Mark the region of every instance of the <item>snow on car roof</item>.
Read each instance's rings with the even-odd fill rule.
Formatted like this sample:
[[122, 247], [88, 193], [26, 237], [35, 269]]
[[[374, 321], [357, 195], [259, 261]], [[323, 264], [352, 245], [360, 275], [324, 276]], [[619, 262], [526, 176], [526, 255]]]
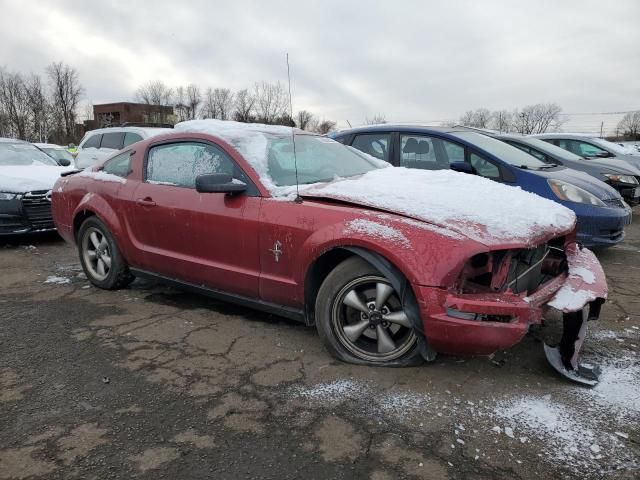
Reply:
[[326, 197], [398, 213], [445, 227], [471, 238], [490, 242], [511, 240], [527, 243], [548, 232], [565, 233], [573, 228], [576, 218], [573, 212], [560, 204], [514, 187], [505, 185], [477, 176], [446, 170], [430, 171], [397, 167], [371, 171], [358, 177], [342, 179], [320, 185], [315, 185], [299, 190], [302, 197]]
[[[283, 126], [248, 123], [210, 119], [181, 122], [174, 127], [175, 131], [202, 133], [210, 134], [219, 137], [234, 146], [251, 165], [259, 176], [264, 186], [275, 196], [287, 195], [293, 191], [291, 187], [277, 187], [268, 173], [268, 165], [267, 152], [269, 136], [283, 136], [292, 134], [292, 128]], [[298, 129], [293, 129], [297, 133], [307, 133]]]
[[66, 147], [60, 145], [47, 143], [34, 143], [32, 144], [40, 148], [62, 149], [64, 150], [66, 150]]

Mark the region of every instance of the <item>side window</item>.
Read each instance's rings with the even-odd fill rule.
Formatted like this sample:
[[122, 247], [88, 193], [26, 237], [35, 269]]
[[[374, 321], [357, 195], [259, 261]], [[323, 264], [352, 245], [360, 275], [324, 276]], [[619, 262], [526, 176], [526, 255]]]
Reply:
[[128, 146], [141, 140], [143, 140], [141, 136], [135, 133], [127, 132], [125, 135], [124, 141], [123, 148]]
[[511, 145], [527, 153], [544, 162], [548, 162], [549, 160], [545, 154], [539, 151], [525, 145], [515, 142], [506, 142]]
[[131, 153], [127, 152], [116, 156], [106, 162], [102, 170], [106, 173], [116, 175], [122, 177], [127, 177], [130, 172]]
[[101, 143], [100, 148], [106, 148], [118, 150], [122, 149], [124, 140], [125, 132], [114, 132], [112, 133], [107, 133], [103, 134], [102, 142]]
[[102, 134], [96, 134], [89, 137], [82, 147], [83, 149], [92, 148], [100, 148], [101, 138], [102, 140]]
[[578, 141], [573, 140], [573, 143], [577, 144], [576, 150], [577, 150], [581, 153], [577, 153], [577, 154], [584, 157], [593, 157], [603, 153], [607, 153], [606, 150], [600, 148], [592, 144], [586, 142]]
[[381, 160], [389, 161], [389, 157], [390, 133], [377, 133], [375, 134], [366, 134], [356, 135], [354, 140], [351, 146], [361, 151]]
[[345, 144], [346, 140], [348, 137], [348, 135], [343, 136], [334, 138], [335, 141], [342, 144]]
[[169, 144], [152, 147], [149, 152], [146, 169], [146, 181], [150, 183], [168, 184], [178, 186], [195, 188], [195, 178], [202, 174], [223, 173], [234, 175], [234, 162], [220, 149], [212, 145], [192, 142]]
[[464, 147], [455, 143], [438, 138], [418, 135], [401, 135], [400, 143], [401, 151], [401, 157], [400, 166], [404, 166], [408, 168], [415, 168], [433, 170], [444, 169], [448, 169], [451, 162], [464, 161]]
[[446, 155], [446, 159], [447, 163], [460, 162], [465, 162], [465, 156], [464, 147], [458, 144], [444, 140], [439, 140], [436, 142], [440, 142], [443, 148], [444, 154]]
[[470, 162], [472, 166], [477, 170], [478, 175], [492, 179], [500, 179], [500, 171], [498, 166], [474, 153], [470, 153]]

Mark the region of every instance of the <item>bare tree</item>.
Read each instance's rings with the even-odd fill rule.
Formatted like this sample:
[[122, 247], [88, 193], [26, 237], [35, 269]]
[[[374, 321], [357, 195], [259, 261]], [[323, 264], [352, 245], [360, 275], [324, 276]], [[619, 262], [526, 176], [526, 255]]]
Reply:
[[23, 140], [27, 139], [29, 115], [30, 113], [28, 96], [26, 90], [25, 81], [20, 73], [10, 73], [0, 70], [0, 104], [3, 110], [9, 136], [14, 136]]
[[197, 116], [199, 107], [202, 101], [202, 98], [199, 87], [194, 84], [189, 84], [186, 89], [186, 96], [187, 118], [190, 119], [195, 119]]
[[303, 130], [308, 130], [313, 124], [313, 118], [314, 118], [312, 113], [306, 110], [302, 110], [297, 113], [296, 117], [296, 121], [297, 127]]
[[328, 134], [328, 133], [334, 129], [336, 125], [336, 121], [325, 120], [323, 120], [318, 122], [314, 129], [315, 132], [324, 135]]
[[563, 124], [565, 120], [561, 119], [560, 115], [562, 108], [553, 102], [549, 104], [538, 104], [526, 106], [520, 111], [516, 109], [513, 114], [513, 126], [515, 131], [522, 134], [531, 134], [544, 133], [551, 128], [557, 130]]
[[50, 102], [45, 93], [40, 76], [33, 74], [25, 81], [25, 92], [27, 96], [30, 114], [30, 131], [28, 135], [31, 140], [42, 142], [47, 142], [53, 128], [53, 110]]
[[242, 89], [236, 93], [235, 97], [233, 117], [236, 121], [245, 123], [254, 121], [254, 117], [253, 115], [255, 104], [255, 96], [250, 93], [247, 89]]
[[492, 115], [488, 109], [484, 108], [480, 108], [473, 111], [467, 111], [460, 119], [460, 124], [470, 127], [484, 129], [489, 128], [489, 123], [491, 119]]
[[61, 62], [50, 64], [47, 68], [47, 73], [49, 77], [52, 93], [52, 102], [54, 117], [62, 120], [65, 143], [74, 139], [75, 131], [76, 109], [84, 90], [79, 83], [79, 79], [77, 71], [73, 68]]
[[368, 118], [368, 116], [365, 120], [365, 125], [387, 124], [386, 116], [382, 113], [378, 113], [373, 116], [374, 117]]
[[512, 128], [513, 118], [512, 113], [506, 110], [492, 112], [490, 126], [491, 128], [500, 132], [510, 132]]
[[619, 133], [619, 135], [629, 140], [640, 140], [640, 111], [626, 113], [625, 115], [620, 121], [617, 126], [617, 130]]
[[[167, 107], [174, 105], [174, 94], [173, 89], [169, 87], [163, 82], [159, 80], [151, 81], [139, 87], [134, 94], [134, 99], [139, 102], [151, 106]], [[158, 117], [160, 122], [166, 122], [169, 120], [168, 116], [162, 108], [159, 111]], [[150, 117], [155, 111], [150, 106], [147, 111], [147, 113]]]
[[276, 123], [278, 119], [287, 115], [288, 98], [284, 88], [280, 82], [270, 83], [264, 82], [256, 82], [254, 86], [255, 108], [256, 117], [259, 122], [270, 124]]

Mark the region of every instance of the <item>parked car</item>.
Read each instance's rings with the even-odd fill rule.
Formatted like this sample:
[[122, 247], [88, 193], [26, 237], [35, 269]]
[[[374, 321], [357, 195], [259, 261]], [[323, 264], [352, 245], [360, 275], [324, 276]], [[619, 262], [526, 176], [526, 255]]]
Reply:
[[595, 157], [605, 159], [616, 159], [625, 161], [636, 168], [640, 169], [640, 156], [631, 154], [627, 148], [597, 137], [593, 137], [577, 134], [553, 133], [533, 135], [534, 138], [538, 138], [583, 157]]
[[68, 166], [74, 163], [74, 157], [67, 149], [67, 148], [59, 145], [46, 143], [34, 143], [35, 146], [55, 160], [60, 166]]
[[564, 311], [571, 349], [552, 350], [574, 376], [580, 375], [572, 358], [577, 329], [583, 322], [583, 309], [595, 318], [606, 295], [605, 277], [595, 255], [575, 243], [575, 214], [557, 203], [480, 178], [453, 172], [414, 172], [397, 168], [323, 137], [296, 131], [294, 150], [291, 128], [207, 120], [178, 124], [174, 132], [144, 140], [87, 170], [67, 175], [56, 183], [53, 195], [54, 219], [62, 237], [78, 246], [80, 260], [88, 279], [100, 289], [122, 288], [136, 276], [157, 278], [177, 286], [315, 325], [328, 350], [343, 361], [372, 365], [408, 365], [441, 352], [459, 354], [488, 354], [519, 342], [532, 323], [540, 323], [543, 311], [550, 306]]
[[13, 139], [0, 138], [0, 235], [27, 233], [55, 229], [51, 213], [51, 190], [55, 182], [63, 172], [67, 171], [71, 168], [58, 165], [56, 161], [30, 143]]
[[634, 205], [638, 204], [640, 197], [640, 171], [631, 165], [624, 161], [613, 158], [609, 159], [601, 159], [597, 157], [580, 157], [568, 151], [540, 139], [519, 135], [497, 134], [499, 135], [490, 135], [520, 149], [546, 163], [559, 165], [584, 172], [610, 185], [617, 190], [627, 203]]
[[[631, 222], [631, 210], [624, 202], [616, 190], [586, 174], [562, 167], [549, 165], [519, 149], [481, 133], [458, 127], [425, 127], [387, 124], [346, 130], [332, 135], [336, 140], [398, 166], [426, 170], [452, 169], [481, 176], [508, 185], [515, 186], [557, 202], [573, 210], [578, 218], [578, 240], [588, 247], [609, 247], [624, 240], [624, 227]], [[466, 190], [459, 195], [466, 195]]]
[[94, 165], [114, 153], [132, 144], [144, 139], [171, 131], [171, 128], [143, 127], [112, 127], [93, 130], [86, 133], [78, 146], [75, 161], [76, 168], [81, 169]]

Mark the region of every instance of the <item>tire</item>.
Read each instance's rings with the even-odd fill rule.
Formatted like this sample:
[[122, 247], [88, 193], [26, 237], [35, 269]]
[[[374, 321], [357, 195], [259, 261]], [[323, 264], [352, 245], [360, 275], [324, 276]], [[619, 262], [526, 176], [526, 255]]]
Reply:
[[91, 283], [98, 288], [110, 290], [120, 289], [128, 285], [135, 277], [131, 274], [125, 261], [120, 253], [112, 234], [103, 222], [93, 215], [83, 222], [78, 232], [77, 239], [78, 250], [81, 264], [84, 272]]
[[350, 363], [374, 366], [401, 367], [422, 363], [421, 350], [421, 342], [410, 321], [404, 313], [400, 299], [388, 280], [377, 270], [362, 258], [354, 256], [342, 262], [326, 277], [319, 290], [315, 306], [316, 326], [319, 334], [329, 352], [340, 360]]

